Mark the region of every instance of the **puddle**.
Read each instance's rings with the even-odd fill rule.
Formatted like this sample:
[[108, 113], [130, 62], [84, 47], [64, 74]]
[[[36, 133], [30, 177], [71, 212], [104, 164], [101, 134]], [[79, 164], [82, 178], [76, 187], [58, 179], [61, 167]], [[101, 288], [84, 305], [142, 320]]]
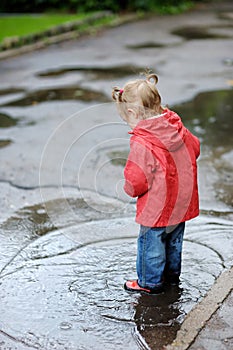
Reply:
[[128, 155], [129, 151], [112, 151], [107, 154], [111, 162], [111, 164], [118, 166], [123, 166], [124, 168]]
[[182, 104], [173, 106], [172, 107], [177, 113], [181, 115], [185, 125], [193, 131], [201, 139], [204, 144], [217, 152], [224, 153], [232, 149], [232, 140], [233, 120], [232, 116], [233, 108], [233, 89], [229, 90], [225, 90], [205, 92], [199, 94], [192, 100]]
[[18, 99], [2, 105], [3, 106], [28, 106], [35, 105], [39, 103], [51, 101], [72, 100], [77, 100], [87, 102], [95, 101], [102, 102], [109, 102], [110, 98], [107, 97], [104, 93], [91, 90], [82, 88], [78, 86], [70, 87], [57, 88], [41, 90], [27, 93], [25, 97]]
[[10, 102], [14, 100], [22, 97], [23, 95], [24, 97], [25, 90], [23, 89], [17, 88], [11, 87], [13, 88], [4, 89], [0, 90], [0, 105], [2, 105]]
[[[224, 267], [224, 259], [231, 259], [233, 249], [225, 243], [232, 230], [232, 224], [226, 220], [201, 216], [196, 223], [189, 223], [184, 244], [183, 269], [180, 287], [167, 288], [166, 293], [156, 296], [149, 296], [125, 293], [122, 286], [126, 279], [135, 277], [136, 238], [138, 228], [133, 218], [125, 218], [95, 221], [67, 227], [49, 232], [26, 245], [2, 272], [0, 280], [1, 285], [0, 294], [2, 302], [2, 318], [0, 326], [2, 344], [7, 350], [10, 343], [44, 350], [61, 349], [74, 350], [78, 348], [83, 350], [92, 348], [99, 350], [103, 348], [121, 350], [127, 345], [132, 350], [141, 349], [162, 350], [163, 346], [172, 342], [186, 314], [205, 294]], [[221, 253], [212, 247], [218, 236], [221, 241]], [[39, 205], [34, 208], [38, 215], [44, 215], [44, 208]], [[213, 235], [208, 235], [211, 228]]]
[[24, 236], [25, 233], [27, 233], [27, 238], [31, 239], [35, 239], [37, 236], [41, 236], [49, 232], [50, 232], [56, 228], [51, 221], [46, 211], [44, 203], [32, 206], [27, 206], [19, 210], [11, 217], [1, 224], [1, 229], [6, 232], [13, 233], [16, 229], [18, 232], [18, 234]]
[[0, 128], [9, 128], [13, 126], [17, 125], [18, 121], [18, 119], [10, 117], [8, 114], [0, 113]]
[[[228, 39], [232, 37], [231, 35], [220, 34], [216, 33], [211, 33], [211, 27], [195, 27], [189, 26], [191, 27], [185, 27], [179, 28], [171, 32], [172, 34], [180, 36], [187, 40], [200, 39]], [[212, 29], [216, 29], [218, 28], [214, 28]], [[227, 26], [226, 29], [228, 28]]]
[[20, 127], [25, 126], [30, 126], [35, 125], [35, 122], [33, 121], [25, 121], [23, 117], [15, 118], [10, 116], [10, 115], [3, 113], [0, 112], [0, 128], [8, 128], [16, 126]]
[[157, 48], [161, 48], [169, 46], [162, 43], [150, 42], [145, 42], [141, 44], [132, 45], [128, 45], [125, 47], [130, 49], [137, 50], [144, 49]]
[[233, 15], [232, 11], [227, 11], [229, 12], [220, 12], [218, 15], [218, 16], [220, 19], [224, 19], [232, 21], [233, 17]]
[[49, 70], [38, 74], [39, 77], [56, 77], [61, 76], [68, 73], [75, 72], [83, 72], [92, 76], [92, 79], [100, 79], [109, 80], [123, 77], [132, 75], [136, 75], [145, 70], [145, 68], [131, 65], [123, 65], [123, 66], [101, 67], [84, 67], [80, 66], [74, 67], [67, 67], [56, 69]]
[[7, 140], [0, 140], [0, 148], [2, 148], [6, 147], [12, 143], [13, 142], [9, 139], [5, 139]]
[[[100, 204], [92, 203], [91, 199], [87, 198], [87, 201], [79, 198], [60, 198], [45, 202], [40, 204], [24, 207], [15, 212], [11, 217], [1, 224], [0, 228], [6, 232], [13, 232], [17, 231], [17, 235], [24, 235], [27, 231], [27, 237], [31, 240], [38, 236], [42, 236], [54, 230], [58, 227], [61, 227], [73, 224], [79, 222], [79, 223], [103, 219], [107, 217], [112, 217], [119, 216], [119, 209], [116, 211], [116, 206], [107, 201]], [[123, 212], [121, 215], [125, 215]]]
[[228, 66], [230, 66], [228, 67], [233, 66], [233, 59], [229, 57], [224, 59], [222, 60], [224, 61], [222, 61], [224, 65]]
[[231, 152], [231, 158], [230, 158], [228, 163], [226, 163], [223, 158], [223, 160], [216, 161], [216, 165], [215, 166], [219, 174], [219, 179], [216, 183], [215, 190], [216, 188], [216, 194], [219, 199], [223, 202], [229, 206], [233, 207], [233, 197], [232, 180], [233, 166], [232, 168], [233, 162], [233, 152]]
[[25, 91], [24, 89], [16, 88], [10, 88], [6, 89], [0, 89], [0, 96], [8, 95], [13, 94], [26, 92]]

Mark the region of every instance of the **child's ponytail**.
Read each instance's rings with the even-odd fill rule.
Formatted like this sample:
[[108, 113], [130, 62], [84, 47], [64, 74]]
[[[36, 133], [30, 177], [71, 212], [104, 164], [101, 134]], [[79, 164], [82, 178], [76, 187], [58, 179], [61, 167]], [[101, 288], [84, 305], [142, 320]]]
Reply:
[[112, 97], [114, 101], [119, 102], [123, 102], [122, 95], [124, 91], [124, 90], [118, 87], [113, 87], [112, 90]]
[[153, 74], [146, 74], [146, 80], [147, 82], [152, 84], [155, 85], [158, 83], [158, 76], [156, 74], [152, 73]]

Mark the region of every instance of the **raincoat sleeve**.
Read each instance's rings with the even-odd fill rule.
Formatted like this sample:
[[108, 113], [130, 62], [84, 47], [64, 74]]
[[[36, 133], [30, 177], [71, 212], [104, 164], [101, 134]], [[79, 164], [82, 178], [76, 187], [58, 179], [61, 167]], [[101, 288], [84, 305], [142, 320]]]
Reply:
[[196, 159], [200, 156], [200, 142], [198, 138], [189, 131], [188, 132], [188, 138], [191, 139], [192, 139], [192, 145], [195, 153]]
[[200, 142], [198, 138], [194, 136], [195, 138], [195, 150], [196, 160], [200, 155]]
[[149, 149], [148, 150], [146, 146], [136, 142], [132, 142], [130, 146], [130, 152], [126, 164], [124, 171], [124, 176], [125, 180], [124, 189], [127, 194], [132, 197], [137, 197], [142, 195], [146, 193], [151, 187], [153, 181], [155, 169], [155, 161], [153, 156]]

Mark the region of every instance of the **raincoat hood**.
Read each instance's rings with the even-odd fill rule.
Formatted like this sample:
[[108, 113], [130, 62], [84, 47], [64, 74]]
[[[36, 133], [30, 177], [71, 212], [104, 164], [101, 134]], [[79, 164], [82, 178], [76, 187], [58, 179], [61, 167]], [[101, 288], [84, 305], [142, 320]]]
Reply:
[[154, 117], [140, 121], [137, 125], [130, 133], [130, 134], [144, 138], [151, 143], [156, 146], [169, 151], [173, 152], [179, 149], [184, 143], [187, 131], [187, 130], [182, 123], [180, 117], [174, 112], [168, 109], [165, 109], [163, 114], [159, 116]]

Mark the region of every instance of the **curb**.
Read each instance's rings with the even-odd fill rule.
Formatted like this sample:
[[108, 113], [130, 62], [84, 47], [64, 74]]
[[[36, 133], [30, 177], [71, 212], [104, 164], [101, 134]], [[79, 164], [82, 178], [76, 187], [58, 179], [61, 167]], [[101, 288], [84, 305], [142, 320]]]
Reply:
[[202, 300], [199, 304], [192, 309], [185, 319], [180, 329], [177, 334], [176, 338], [171, 345], [166, 346], [164, 350], [187, 350], [193, 343], [200, 332], [213, 315], [222, 304], [227, 297], [233, 289], [233, 266], [228, 270], [223, 272], [217, 279], [215, 283], [207, 294]]
[[[49, 29], [39, 34], [30, 35], [18, 38], [18, 40], [12, 38], [12, 42], [9, 44], [9, 48], [4, 48], [0, 45], [0, 60], [11, 57], [30, 52], [36, 50], [41, 49], [49, 45], [56, 44], [67, 40], [71, 40], [79, 38], [85, 35], [96, 35], [99, 31], [107, 28], [111, 28], [119, 26], [123, 24], [144, 18], [142, 14], [132, 14], [122, 15], [118, 17], [109, 11], [103, 11], [87, 18], [82, 20], [74, 21], [62, 24], [58, 26]], [[112, 18], [109, 23], [101, 24], [97, 27], [92, 27], [99, 21], [106, 18]], [[20, 47], [13, 48], [18, 45], [20, 45]], [[23, 41], [24, 42], [21, 46], [20, 43]], [[83, 28], [83, 26], [87, 26], [87, 28]]]

